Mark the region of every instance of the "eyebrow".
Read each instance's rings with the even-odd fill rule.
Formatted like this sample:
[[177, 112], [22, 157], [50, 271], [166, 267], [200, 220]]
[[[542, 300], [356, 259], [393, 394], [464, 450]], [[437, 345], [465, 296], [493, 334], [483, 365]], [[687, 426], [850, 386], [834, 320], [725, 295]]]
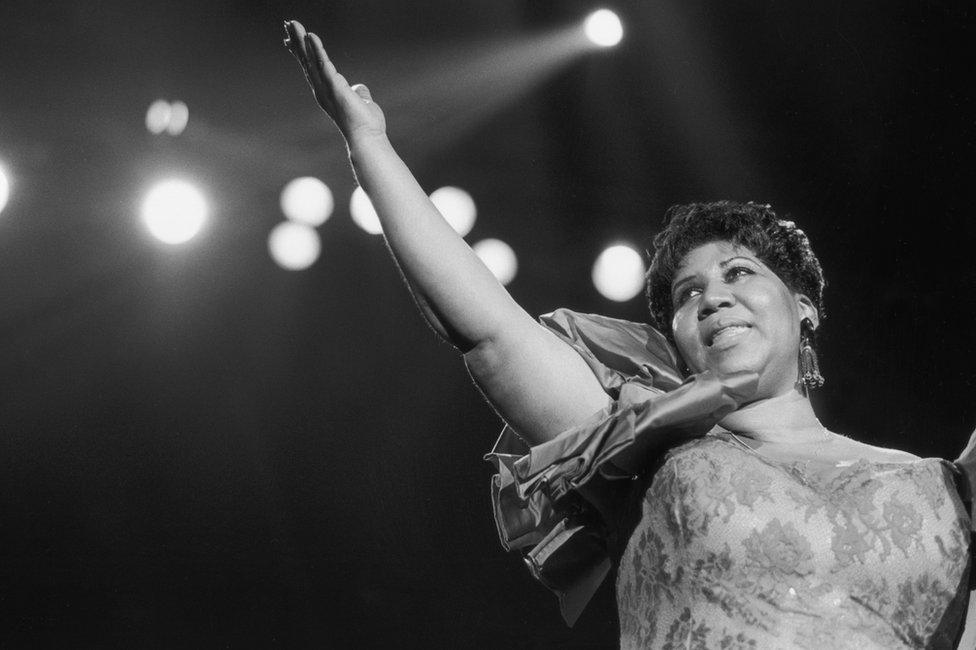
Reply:
[[[756, 264], [756, 260], [752, 258], [739, 255], [741, 256], [734, 256], [726, 259], [719, 263], [719, 267], [723, 270], [737, 260], [744, 260]], [[695, 277], [694, 275], [689, 275], [683, 277], [675, 282], [674, 283], [671, 290], [672, 296], [678, 288]]]

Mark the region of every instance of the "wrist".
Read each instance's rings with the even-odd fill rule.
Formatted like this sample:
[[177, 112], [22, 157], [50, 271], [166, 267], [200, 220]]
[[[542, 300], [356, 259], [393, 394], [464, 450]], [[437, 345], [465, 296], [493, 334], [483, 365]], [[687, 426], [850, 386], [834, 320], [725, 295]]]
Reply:
[[349, 157], [353, 172], [358, 182], [362, 185], [364, 180], [363, 175], [370, 168], [376, 168], [376, 165], [384, 166], [386, 162], [396, 157], [396, 153], [384, 132], [375, 132], [369, 133], [361, 132], [349, 137], [346, 141]]
[[384, 149], [393, 149], [384, 130], [362, 129], [357, 129], [345, 136], [347, 147], [351, 156], [368, 153]]

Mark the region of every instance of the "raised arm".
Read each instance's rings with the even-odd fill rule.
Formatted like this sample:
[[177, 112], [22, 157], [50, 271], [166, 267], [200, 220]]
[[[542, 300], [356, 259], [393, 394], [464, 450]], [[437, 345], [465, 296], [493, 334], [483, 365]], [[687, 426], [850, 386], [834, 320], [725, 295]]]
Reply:
[[520, 307], [466, 243], [443, 218], [388, 141], [384, 115], [364, 85], [350, 86], [330, 61], [317, 35], [306, 33], [300, 22], [286, 21], [287, 46], [301, 64], [318, 103], [336, 124], [346, 141], [355, 174], [375, 207], [389, 248], [428, 324], [461, 352], [473, 378], [500, 416], [532, 444], [548, 440], [606, 406], [610, 400], [580, 356], [539, 324]]

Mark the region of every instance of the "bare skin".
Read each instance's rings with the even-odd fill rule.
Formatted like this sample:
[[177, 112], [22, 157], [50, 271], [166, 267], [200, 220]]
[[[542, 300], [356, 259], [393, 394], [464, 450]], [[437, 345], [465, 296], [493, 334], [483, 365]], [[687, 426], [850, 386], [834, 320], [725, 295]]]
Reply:
[[585, 420], [611, 402], [582, 358], [521, 308], [464, 241], [442, 217], [387, 139], [385, 116], [364, 85], [351, 86], [330, 61], [317, 35], [307, 33], [298, 21], [286, 22], [286, 45], [300, 63], [319, 106], [328, 114], [346, 140], [355, 174], [376, 209], [388, 245], [424, 317], [434, 330], [462, 353], [471, 376], [500, 416], [531, 444], [542, 443]]

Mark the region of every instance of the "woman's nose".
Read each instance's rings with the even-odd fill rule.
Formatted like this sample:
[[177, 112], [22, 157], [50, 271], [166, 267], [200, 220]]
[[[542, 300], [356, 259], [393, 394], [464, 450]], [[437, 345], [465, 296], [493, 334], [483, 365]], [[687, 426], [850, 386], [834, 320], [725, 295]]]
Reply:
[[729, 307], [735, 304], [735, 297], [726, 285], [719, 283], [709, 283], [704, 289], [699, 304], [698, 319], [703, 320], [720, 309]]

